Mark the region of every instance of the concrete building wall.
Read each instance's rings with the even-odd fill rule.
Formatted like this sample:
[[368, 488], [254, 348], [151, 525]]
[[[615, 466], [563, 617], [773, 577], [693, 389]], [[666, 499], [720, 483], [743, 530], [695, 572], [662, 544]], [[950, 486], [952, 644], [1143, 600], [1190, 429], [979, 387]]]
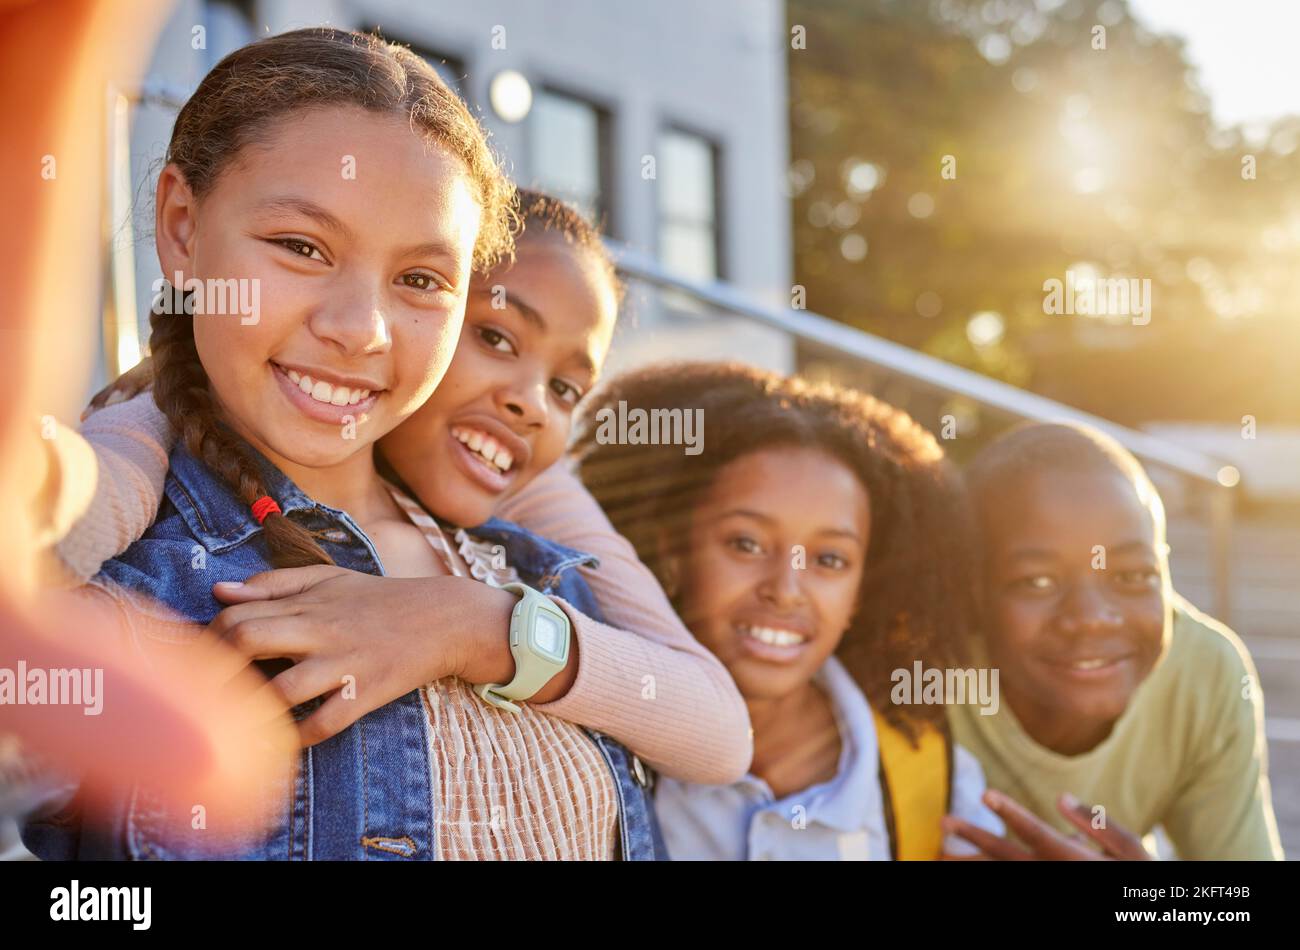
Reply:
[[[350, 28], [378, 28], [387, 36], [458, 60], [464, 71], [461, 92], [480, 116], [518, 183], [532, 183], [529, 122], [506, 123], [489, 107], [489, 83], [501, 69], [518, 70], [538, 90], [549, 87], [594, 103], [608, 114], [608, 222], [613, 236], [644, 252], [659, 254], [658, 181], [643, 177], [644, 157], [655, 155], [660, 133], [675, 126], [706, 137], [716, 144], [721, 278], [768, 302], [789, 302], [792, 263], [788, 196], [784, 187], [788, 156], [784, 7], [778, 0], [659, 0], [651, 4], [620, 0], [266, 0], [247, 3], [182, 0], [162, 32], [149, 73], [152, 81], [186, 96], [221, 55], [256, 36], [325, 23]], [[781, 334], [744, 321], [663, 303], [657, 294], [634, 288], [629, 296], [630, 317], [619, 330], [609, 371], [666, 357], [739, 358], [786, 371], [794, 368], [793, 345]], [[142, 339], [147, 339], [148, 292], [159, 272], [150, 237], [153, 181], [144, 172], [162, 159], [173, 116], [169, 109], [144, 105], [136, 110], [132, 141], [132, 169], [137, 198], [132, 229], [122, 230], [122, 241], [133, 241]], [[194, 50], [196, 27], [202, 26], [206, 49]]]

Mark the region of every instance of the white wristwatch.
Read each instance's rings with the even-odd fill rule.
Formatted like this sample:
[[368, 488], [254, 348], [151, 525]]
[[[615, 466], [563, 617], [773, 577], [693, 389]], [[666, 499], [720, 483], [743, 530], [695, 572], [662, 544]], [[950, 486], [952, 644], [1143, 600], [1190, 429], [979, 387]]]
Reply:
[[478, 696], [491, 705], [516, 713], [521, 711], [516, 702], [531, 698], [567, 665], [570, 647], [571, 625], [567, 615], [546, 596], [523, 583], [509, 583], [500, 588], [522, 596], [512, 613], [509, 630], [509, 644], [516, 666], [514, 678], [507, 684], [481, 684], [473, 687]]

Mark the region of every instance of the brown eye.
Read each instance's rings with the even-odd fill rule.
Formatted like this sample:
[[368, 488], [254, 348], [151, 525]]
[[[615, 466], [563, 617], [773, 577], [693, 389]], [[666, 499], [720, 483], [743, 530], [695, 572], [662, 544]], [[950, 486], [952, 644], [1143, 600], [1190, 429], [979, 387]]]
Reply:
[[582, 394], [575, 386], [561, 379], [556, 379], [551, 382], [552, 390], [562, 402], [570, 406], [575, 405], [581, 399]]
[[477, 332], [483, 342], [491, 349], [505, 353], [514, 353], [514, 347], [506, 336], [497, 330], [490, 327], [479, 327]]
[[1117, 572], [1116, 577], [1119, 583], [1125, 587], [1146, 590], [1153, 589], [1159, 585], [1161, 575], [1157, 571], [1146, 569], [1145, 570], [1125, 571]]
[[324, 257], [316, 246], [304, 240], [291, 238], [289, 239], [277, 239], [272, 242], [288, 250], [297, 256], [324, 261]]
[[450, 285], [438, 275], [427, 272], [416, 271], [402, 275], [400, 279], [404, 285], [427, 293], [443, 290], [451, 290]]

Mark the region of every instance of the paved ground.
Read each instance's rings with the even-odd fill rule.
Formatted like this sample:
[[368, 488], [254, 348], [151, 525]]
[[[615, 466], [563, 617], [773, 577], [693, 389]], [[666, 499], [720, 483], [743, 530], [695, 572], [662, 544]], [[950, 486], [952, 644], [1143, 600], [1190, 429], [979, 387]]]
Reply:
[[[1265, 698], [1273, 799], [1283, 845], [1289, 858], [1300, 859], [1300, 515], [1292, 511], [1240, 515], [1234, 527], [1231, 561], [1233, 565], [1232, 608], [1229, 624], [1246, 643], [1257, 666]], [[1169, 529], [1175, 587], [1198, 607], [1212, 614], [1208, 529], [1204, 521], [1173, 517]]]

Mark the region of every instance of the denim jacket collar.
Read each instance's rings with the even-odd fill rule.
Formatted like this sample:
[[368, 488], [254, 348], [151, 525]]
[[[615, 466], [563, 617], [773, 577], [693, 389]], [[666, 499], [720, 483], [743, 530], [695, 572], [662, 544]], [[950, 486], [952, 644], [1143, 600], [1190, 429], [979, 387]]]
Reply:
[[572, 568], [582, 566], [599, 567], [599, 560], [595, 555], [577, 550], [539, 536], [516, 524], [495, 517], [474, 528], [468, 529], [468, 533], [483, 540], [504, 545], [512, 551], [512, 561], [522, 563], [528, 566], [530, 573], [544, 573], [548, 576], [541, 579], [542, 586], [549, 586], [547, 579], [557, 577]]
[[[170, 469], [163, 489], [196, 539], [211, 553], [218, 553], [240, 544], [262, 529], [250, 510], [203, 462], [193, 456], [183, 442], [178, 441], [170, 456]], [[246, 442], [245, 447], [258, 464], [267, 493], [274, 499], [284, 514], [299, 510], [318, 510], [341, 516], [343, 513], [314, 502], [285, 475]]]
[[[164, 490], [195, 537], [210, 553], [218, 553], [243, 543], [261, 530], [250, 509], [203, 463], [192, 455], [182, 441], [178, 442], [170, 454], [170, 467]], [[504, 545], [511, 551], [511, 560], [529, 574], [537, 576], [540, 587], [549, 587], [571, 568], [580, 566], [599, 567], [599, 560], [595, 556], [541, 537], [516, 524], [497, 518], [493, 518], [477, 527], [469, 529], [470, 534], [483, 540]], [[245, 442], [245, 447], [258, 464], [267, 493], [275, 499], [285, 516], [294, 511], [318, 511], [349, 522], [345, 513], [314, 501], [281, 471]]]

